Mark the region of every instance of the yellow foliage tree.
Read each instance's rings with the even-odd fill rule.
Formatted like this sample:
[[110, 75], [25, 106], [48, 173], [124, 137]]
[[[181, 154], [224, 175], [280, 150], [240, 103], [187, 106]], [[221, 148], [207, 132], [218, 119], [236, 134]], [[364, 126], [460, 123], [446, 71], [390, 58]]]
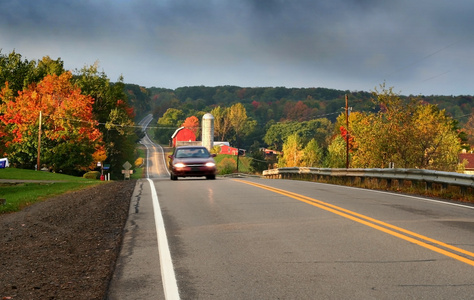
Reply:
[[350, 133], [355, 139], [355, 148], [351, 153], [351, 167], [370, 168], [388, 167], [390, 162], [400, 168], [417, 168], [454, 171], [456, 167], [457, 158], [460, 148], [460, 141], [452, 119], [444, 110], [440, 110], [436, 105], [427, 104], [415, 98], [403, 98], [393, 92], [391, 88], [386, 90], [383, 85], [381, 92], [374, 92], [375, 101], [380, 107], [379, 112], [359, 114], [350, 119]]

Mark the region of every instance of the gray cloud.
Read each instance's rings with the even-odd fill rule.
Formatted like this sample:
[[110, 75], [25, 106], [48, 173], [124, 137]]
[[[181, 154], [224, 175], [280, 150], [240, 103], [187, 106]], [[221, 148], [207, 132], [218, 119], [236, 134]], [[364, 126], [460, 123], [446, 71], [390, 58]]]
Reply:
[[4, 53], [14, 49], [31, 59], [38, 59], [45, 55], [61, 57], [70, 68], [78, 68], [98, 60], [106, 73], [114, 80], [122, 73], [126, 82], [150, 86], [176, 87], [186, 85], [216, 85], [225, 84], [255, 86], [317, 86], [356, 90], [370, 90], [385, 80], [387, 84], [406, 94], [473, 94], [469, 76], [474, 64], [471, 52], [474, 43], [472, 38], [473, 24], [470, 14], [474, 7], [471, 0], [459, 0], [448, 2], [441, 0], [400, 1], [350, 0], [317, 1], [311, 0], [290, 1], [286, 0], [182, 0], [54, 1], [50, 0], [26, 1], [3, 1], [0, 13], [0, 47]]

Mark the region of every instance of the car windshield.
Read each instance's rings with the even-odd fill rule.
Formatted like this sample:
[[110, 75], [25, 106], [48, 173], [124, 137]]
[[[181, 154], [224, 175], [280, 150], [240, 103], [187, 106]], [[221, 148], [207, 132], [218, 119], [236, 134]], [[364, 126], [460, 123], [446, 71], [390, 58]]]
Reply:
[[188, 148], [184, 149], [177, 149], [175, 156], [177, 158], [207, 158], [210, 156], [209, 153], [206, 148]]

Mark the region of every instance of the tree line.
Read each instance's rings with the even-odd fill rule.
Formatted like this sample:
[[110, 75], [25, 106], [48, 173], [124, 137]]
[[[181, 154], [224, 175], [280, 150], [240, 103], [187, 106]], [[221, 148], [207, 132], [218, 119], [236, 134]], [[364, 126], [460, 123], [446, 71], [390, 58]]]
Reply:
[[[204, 114], [210, 112], [215, 116], [215, 140], [229, 141], [233, 146], [246, 149], [258, 161], [265, 161], [258, 149], [264, 147], [283, 153], [276, 162], [281, 166], [345, 167], [348, 144], [351, 167], [385, 167], [389, 166], [446, 170], [456, 170], [456, 157], [461, 148], [470, 150], [474, 144], [473, 96], [403, 96], [382, 85], [373, 92], [355, 92], [321, 88], [301, 88], [267, 87], [248, 88], [235, 86], [204, 87], [200, 86], [169, 89], [152, 87], [147, 88], [134, 84], [125, 84], [122, 77], [112, 83], [104, 72], [99, 72], [97, 64], [66, 72], [63, 60], [46, 57], [36, 61], [28, 61], [14, 51], [6, 55], [0, 52], [0, 154], [8, 156], [14, 165], [32, 169], [36, 162], [38, 143], [40, 111], [44, 114], [41, 145], [43, 149], [41, 163], [53, 170], [68, 173], [80, 173], [93, 168], [98, 160], [112, 165], [112, 173], [119, 174], [124, 160], [132, 161], [135, 144], [140, 134], [134, 128], [134, 117], [140, 118], [151, 111], [157, 121], [154, 125], [155, 136], [162, 143], [168, 143], [172, 133], [181, 126], [194, 128], [199, 135], [199, 122]], [[346, 94], [349, 98], [350, 114], [346, 126], [344, 108]], [[266, 162], [255, 166], [256, 170], [267, 167]]]
[[[232, 86], [214, 87], [183, 87], [175, 90], [158, 88], [138, 89], [129, 84], [127, 93], [144, 107], [152, 110], [157, 121], [155, 135], [160, 142], [167, 143], [174, 129], [182, 126], [186, 117], [195, 116], [199, 121], [205, 113], [209, 112], [215, 116], [215, 140], [229, 141], [233, 146], [250, 150], [251, 155], [261, 156], [257, 149], [264, 147], [284, 153], [277, 159], [278, 166], [345, 167], [348, 143], [350, 167], [375, 168], [394, 166], [402, 168], [425, 168], [454, 171], [459, 167], [457, 157], [462, 148], [469, 150], [474, 143], [473, 134], [472, 96], [447, 97], [443, 96], [403, 96], [382, 84], [372, 92], [355, 92], [315, 88], [304, 89], [276, 88], [244, 88]], [[350, 114], [346, 125], [344, 108], [346, 94], [349, 98]], [[451, 111], [458, 111], [458, 120], [444, 107], [449, 99]], [[267, 164], [262, 163], [257, 169], [267, 168]], [[452, 103], [463, 103], [454, 109]]]
[[[135, 146], [137, 139], [137, 132], [134, 128], [134, 109], [129, 104], [122, 77], [113, 84], [104, 72], [99, 72], [97, 63], [72, 72], [64, 70], [64, 62], [59, 58], [54, 60], [47, 56], [39, 60], [27, 60], [14, 51], [6, 55], [0, 52], [0, 152], [2, 156], [7, 156], [14, 166], [24, 168], [46, 167], [52, 171], [70, 174], [79, 174], [97, 168], [97, 162], [109, 164], [112, 175], [116, 177], [121, 173], [122, 164], [128, 160], [133, 161]], [[36, 166], [39, 147], [40, 151], [40, 166]], [[42, 116], [40, 133], [40, 111]]]

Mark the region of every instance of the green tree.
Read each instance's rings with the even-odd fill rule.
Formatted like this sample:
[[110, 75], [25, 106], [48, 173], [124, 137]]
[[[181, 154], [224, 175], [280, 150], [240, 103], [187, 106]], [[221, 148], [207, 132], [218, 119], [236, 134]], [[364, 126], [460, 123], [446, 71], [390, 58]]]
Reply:
[[338, 135], [332, 140], [332, 141], [328, 148], [328, 155], [326, 156], [326, 160], [325, 165], [330, 168], [345, 168], [346, 166], [346, 145], [344, 140], [342, 136]]
[[118, 178], [122, 176], [121, 173], [122, 166], [126, 161], [133, 162], [135, 159], [134, 155], [135, 147], [138, 138], [142, 133], [135, 128], [133, 120], [135, 115], [133, 109], [128, 103], [128, 99], [125, 90], [125, 86], [121, 77], [116, 83], [111, 83], [105, 72], [98, 72], [98, 62], [92, 65], [83, 67], [81, 70], [76, 70], [74, 78], [74, 83], [81, 88], [82, 94], [91, 96], [94, 100], [93, 109], [93, 113], [95, 118], [100, 124], [99, 128], [103, 135], [104, 139], [106, 158], [105, 162], [111, 165], [111, 173], [113, 178]]
[[7, 55], [3, 55], [0, 51], [0, 88], [4, 88], [8, 81], [8, 88], [12, 91], [14, 96], [17, 96], [19, 91], [23, 90], [23, 88], [27, 88], [30, 83], [34, 82], [33, 78], [34, 76], [35, 64], [32, 60], [31, 62], [25, 59], [23, 61], [21, 54], [17, 53], [14, 51]]
[[2, 54], [0, 48], [0, 89], [5, 87], [7, 81], [9, 83], [9, 87], [12, 91], [14, 96], [17, 96], [19, 91], [29, 87], [30, 83], [39, 83], [46, 75], [60, 75], [65, 72], [61, 59], [53, 60], [48, 56], [43, 57], [43, 59], [38, 61], [38, 63], [22, 58], [21, 54], [17, 53], [13, 51], [7, 55]]
[[321, 167], [321, 163], [323, 158], [323, 149], [318, 145], [317, 141], [314, 138], [310, 140], [310, 142], [304, 147], [303, 152], [302, 165], [308, 167]]
[[163, 115], [162, 117], [158, 119], [157, 124], [158, 126], [155, 131], [155, 137], [160, 143], [167, 144], [170, 140], [172, 135], [180, 126], [184, 122], [185, 116], [184, 112], [181, 110], [173, 108], [169, 108]]
[[301, 139], [298, 134], [294, 133], [296, 134], [289, 135], [283, 146], [283, 155], [279, 158], [278, 163], [278, 167], [297, 167], [302, 166], [303, 160], [304, 155], [302, 149], [303, 147], [301, 143]]
[[296, 133], [302, 138], [302, 143], [306, 145], [313, 137], [321, 147], [326, 148], [329, 143], [330, 138], [333, 132], [333, 124], [328, 119], [322, 118], [303, 122], [283, 122], [272, 124], [265, 134], [263, 139], [265, 143], [276, 150], [281, 149], [284, 141], [286, 140], [288, 136]]
[[262, 173], [262, 171], [267, 169], [268, 165], [268, 163], [265, 159], [265, 157], [264, 153], [260, 150], [260, 146], [258, 142], [256, 141], [250, 148], [249, 155], [250, 153], [250, 168], [252, 172], [257, 173]]

